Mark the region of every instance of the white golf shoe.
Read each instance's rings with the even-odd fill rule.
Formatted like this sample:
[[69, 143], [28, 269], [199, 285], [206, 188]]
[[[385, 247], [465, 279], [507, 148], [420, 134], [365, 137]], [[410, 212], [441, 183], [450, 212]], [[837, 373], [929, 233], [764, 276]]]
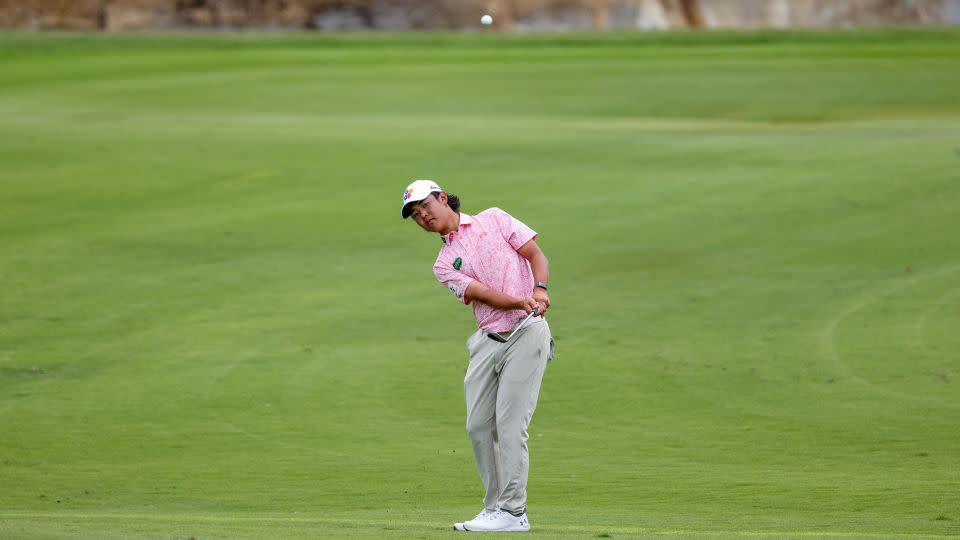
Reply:
[[453, 525], [454, 530], [459, 531], [466, 531], [469, 530], [465, 528], [465, 523], [472, 523], [480, 520], [489, 514], [495, 513], [495, 511], [488, 510], [485, 508], [471, 520], [464, 522], [458, 522]]
[[484, 512], [479, 515], [473, 520], [462, 523], [463, 530], [474, 532], [525, 532], [530, 530], [530, 525], [525, 513], [518, 517], [498, 508], [495, 512]]

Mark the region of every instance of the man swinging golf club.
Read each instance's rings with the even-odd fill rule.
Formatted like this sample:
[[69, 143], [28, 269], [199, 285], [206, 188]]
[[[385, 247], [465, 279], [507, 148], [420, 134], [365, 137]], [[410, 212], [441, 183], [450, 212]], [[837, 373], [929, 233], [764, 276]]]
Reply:
[[529, 531], [530, 526], [526, 513], [526, 487], [528, 475], [527, 428], [535, 410], [544, 371], [553, 354], [553, 340], [544, 315], [551, 305], [547, 291], [548, 260], [535, 241], [537, 233], [502, 210], [493, 207], [473, 216], [459, 212], [459, 198], [445, 192], [432, 180], [416, 180], [404, 190], [401, 215], [405, 219], [411, 216], [422, 229], [440, 235], [443, 245], [433, 267], [435, 276], [462, 303], [472, 305], [478, 328], [468, 339], [469, 362], [464, 381], [467, 412], [466, 428], [471, 440], [477, 467], [485, 490], [483, 510], [472, 520], [454, 524], [454, 529], [464, 531]]

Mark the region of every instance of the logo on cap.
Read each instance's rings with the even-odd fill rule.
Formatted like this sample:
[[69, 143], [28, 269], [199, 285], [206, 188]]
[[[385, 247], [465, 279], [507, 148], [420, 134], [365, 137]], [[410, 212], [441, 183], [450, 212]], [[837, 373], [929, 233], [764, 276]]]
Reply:
[[410, 198], [413, 192], [413, 188], [409, 188], [404, 192], [403, 199], [405, 201]]

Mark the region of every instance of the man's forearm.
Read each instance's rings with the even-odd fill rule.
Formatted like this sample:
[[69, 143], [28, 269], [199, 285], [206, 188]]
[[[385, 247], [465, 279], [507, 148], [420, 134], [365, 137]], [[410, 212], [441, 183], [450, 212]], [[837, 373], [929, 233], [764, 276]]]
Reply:
[[545, 283], [549, 281], [549, 263], [547, 258], [535, 240], [531, 239], [517, 250], [519, 254], [529, 262], [535, 282], [543, 282]]
[[498, 309], [508, 310], [515, 309], [521, 309], [519, 299], [475, 281], [470, 283], [465, 293], [465, 298], [469, 301], [478, 301], [486, 304]]
[[540, 282], [547, 283], [549, 280], [549, 263], [547, 257], [542, 252], [538, 252], [535, 256], [531, 258], [530, 263], [535, 282]]

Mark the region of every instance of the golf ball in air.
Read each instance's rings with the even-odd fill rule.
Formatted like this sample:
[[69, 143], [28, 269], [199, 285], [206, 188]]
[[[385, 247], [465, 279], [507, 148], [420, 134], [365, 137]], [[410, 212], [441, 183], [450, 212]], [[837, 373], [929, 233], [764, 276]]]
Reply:
[[481, 18], [481, 23], [484, 25], [488, 25], [492, 24], [493, 20], [492, 16], [488, 15], [483, 15]]

